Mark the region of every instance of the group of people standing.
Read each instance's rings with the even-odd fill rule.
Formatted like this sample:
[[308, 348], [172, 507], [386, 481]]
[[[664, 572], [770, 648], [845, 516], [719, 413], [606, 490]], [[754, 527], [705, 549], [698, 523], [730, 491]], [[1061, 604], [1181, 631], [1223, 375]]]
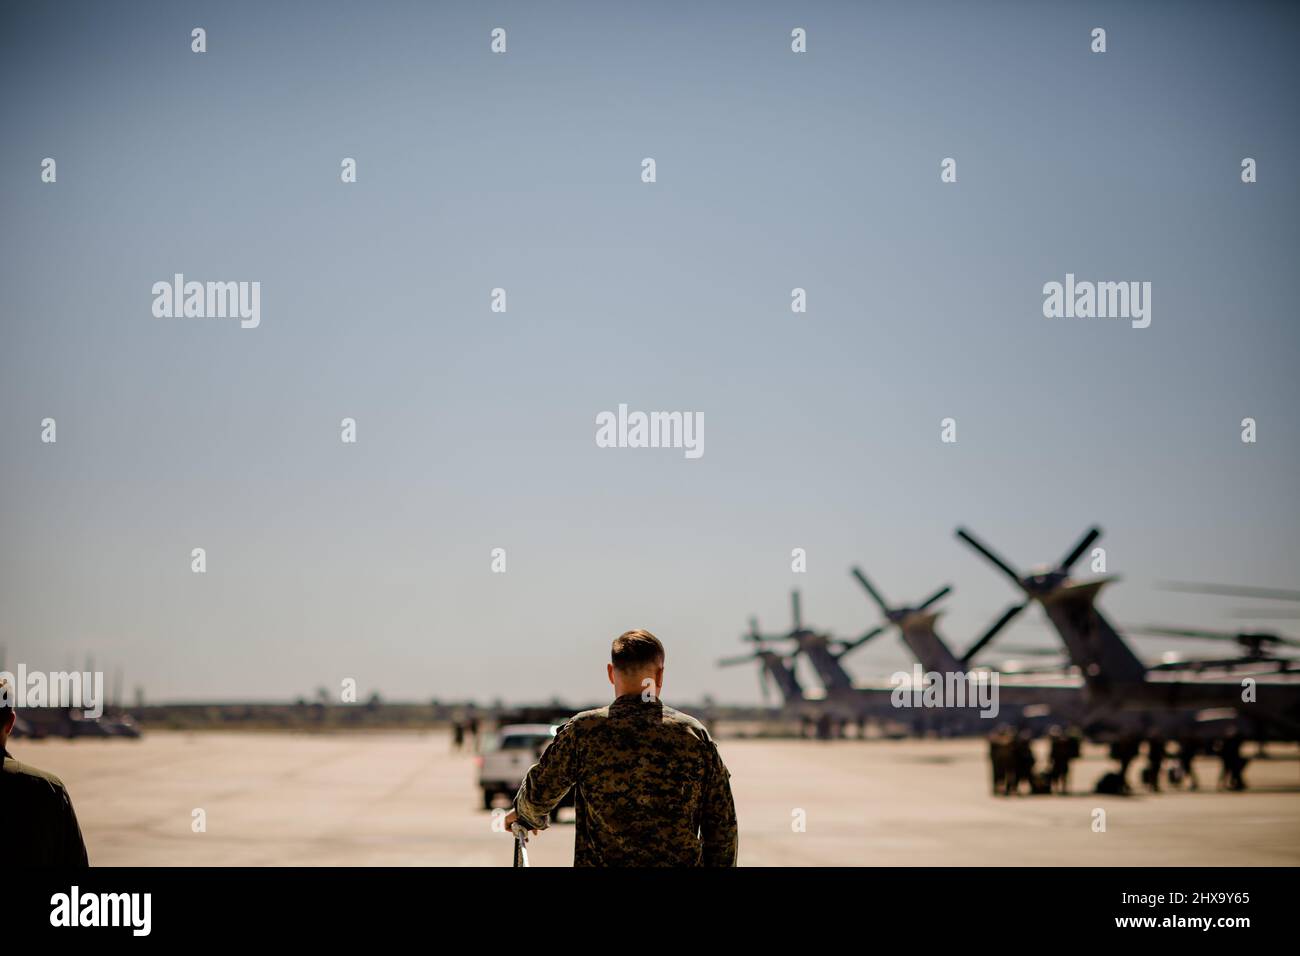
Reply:
[[[1142, 785], [1150, 792], [1160, 792], [1162, 770], [1169, 761], [1176, 761], [1166, 772], [1167, 781], [1175, 787], [1199, 790], [1199, 781], [1193, 768], [1196, 756], [1217, 756], [1221, 763], [1217, 784], [1218, 790], [1245, 790], [1244, 770], [1249, 761], [1242, 751], [1243, 740], [1236, 728], [1229, 726], [1221, 738], [1206, 742], [1192, 735], [1182, 735], [1172, 742], [1156, 730], [1144, 736], [1136, 733], [1122, 735], [1111, 744], [1110, 755], [1121, 764], [1118, 773], [1124, 792], [1129, 792], [1128, 769], [1141, 753], [1145, 744], [1147, 762], [1141, 773]], [[1176, 750], [1171, 753], [1170, 744], [1176, 744]]]
[[1081, 754], [1082, 735], [1077, 728], [1070, 728], [1068, 732], [1059, 727], [1052, 727], [1049, 733], [1050, 743], [1048, 765], [1045, 770], [1039, 771], [1033, 748], [1033, 734], [1027, 729], [1016, 730], [1003, 724], [989, 736], [989, 750], [992, 769], [992, 791], [994, 795], [1008, 796], [1025, 792], [1033, 794], [1069, 792], [1070, 763]]
[[[1196, 790], [1200, 787], [1193, 767], [1197, 755], [1218, 756], [1222, 763], [1217, 785], [1220, 790], [1245, 790], [1244, 774], [1248, 759], [1242, 752], [1242, 739], [1236, 727], [1229, 727], [1223, 737], [1208, 743], [1190, 735], [1181, 736], [1172, 741], [1156, 730], [1121, 734], [1110, 744], [1109, 756], [1119, 764], [1119, 769], [1098, 781], [1097, 792], [1127, 793], [1132, 791], [1128, 781], [1129, 768], [1145, 750], [1147, 761], [1141, 773], [1142, 785], [1150, 792], [1160, 792], [1162, 771], [1171, 785]], [[1033, 748], [1034, 734], [1027, 729], [1016, 730], [1004, 724], [989, 735], [989, 747], [993, 794], [1005, 796], [1023, 793], [1069, 793], [1070, 763], [1081, 755], [1083, 737], [1078, 728], [1052, 727], [1049, 732], [1050, 741], [1047, 768], [1039, 770]]]

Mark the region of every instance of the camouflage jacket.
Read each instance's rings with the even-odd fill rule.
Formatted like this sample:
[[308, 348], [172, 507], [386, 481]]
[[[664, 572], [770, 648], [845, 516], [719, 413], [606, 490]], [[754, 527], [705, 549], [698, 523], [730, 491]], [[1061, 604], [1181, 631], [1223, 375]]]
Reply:
[[9, 863], [20, 873], [23, 867], [84, 867], [88, 865], [86, 849], [73, 808], [65, 787], [58, 777], [14, 760], [7, 752], [0, 750], [0, 803], [5, 821], [5, 848]]
[[645, 702], [636, 694], [621, 696], [608, 706], [577, 714], [558, 729], [556, 737], [524, 779], [514, 802], [521, 823], [533, 829], [545, 829], [549, 813], [572, 787], [576, 811], [575, 866], [735, 866], [737, 851], [737, 826], [728, 773], [709, 734], [697, 720], [662, 704], [658, 699]]

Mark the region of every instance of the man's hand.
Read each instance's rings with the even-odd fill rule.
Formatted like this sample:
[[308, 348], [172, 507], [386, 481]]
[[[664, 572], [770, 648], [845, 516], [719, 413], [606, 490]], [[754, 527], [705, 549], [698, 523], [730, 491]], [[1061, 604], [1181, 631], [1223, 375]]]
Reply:
[[[518, 822], [518, 818], [517, 811], [512, 809], [506, 816], [504, 819], [504, 825], [507, 832], [512, 832], [513, 825]], [[529, 832], [534, 835], [538, 834], [538, 830], [533, 829]]]

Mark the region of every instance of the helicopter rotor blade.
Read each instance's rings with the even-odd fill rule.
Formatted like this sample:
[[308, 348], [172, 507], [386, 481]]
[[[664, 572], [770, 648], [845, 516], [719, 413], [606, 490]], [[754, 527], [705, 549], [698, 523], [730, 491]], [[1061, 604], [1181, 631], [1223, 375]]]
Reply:
[[753, 642], [760, 645], [766, 642], [785, 639], [789, 635], [764, 635], [760, 632], [758, 620], [756, 616], [751, 616], [749, 620], [749, 630], [741, 635], [741, 640]]
[[1043, 657], [1066, 657], [1066, 652], [1061, 648], [1045, 648], [1029, 646], [1001, 646], [1002, 654], [1014, 657], [1026, 656]]
[[839, 651], [835, 655], [837, 659], [845, 655], [882, 633], [886, 630], [886, 626], [882, 625], [867, 632], [861, 636], [849, 642], [845, 642]]
[[1012, 580], [1020, 590], [1024, 591], [1024, 585], [1021, 576], [1006, 562], [995, 553], [985, 546], [970, 533], [963, 528], [959, 528], [956, 533], [957, 537], [964, 541], [997, 567]]
[[1074, 548], [1058, 566], [1062, 572], [1067, 572], [1070, 568], [1082, 555], [1087, 549], [1101, 534], [1101, 528], [1094, 526], [1087, 531]]
[[717, 666], [724, 667], [737, 665], [751, 662], [759, 658], [757, 654], [748, 654], [750, 655], [737, 656], [721, 659], [717, 661]]
[[1163, 590], [1223, 596], [1256, 598], [1261, 599], [1300, 602], [1300, 591], [1272, 588], [1175, 581], [1176, 582], [1163, 582], [1156, 586]]
[[1027, 602], [1010, 606], [994, 624], [980, 637], [962, 657], [962, 663], [968, 663], [1014, 618], [1027, 607]]
[[1225, 613], [1224, 617], [1230, 618], [1264, 620], [1293, 620], [1300, 619], [1300, 609], [1272, 607], [1273, 608], [1235, 608]]
[[1236, 635], [1231, 632], [1184, 628], [1178, 628], [1149, 625], [1127, 627], [1125, 632], [1143, 636], [1166, 637], [1180, 637], [1213, 640], [1230, 641], [1236, 641]]
[[852, 575], [856, 578], [880, 609], [885, 616], [889, 615], [890, 609], [884, 599], [867, 578], [860, 568], [855, 566], [851, 570]]
[[1300, 640], [1268, 632], [1233, 632], [1199, 629], [1156, 626], [1138, 626], [1127, 629], [1133, 633], [1141, 636], [1178, 637], [1232, 642], [1248, 646], [1282, 645], [1287, 646], [1300, 646]]
[[917, 611], [923, 611], [938, 601], [951, 592], [952, 587], [946, 585], [933, 594], [916, 608]]

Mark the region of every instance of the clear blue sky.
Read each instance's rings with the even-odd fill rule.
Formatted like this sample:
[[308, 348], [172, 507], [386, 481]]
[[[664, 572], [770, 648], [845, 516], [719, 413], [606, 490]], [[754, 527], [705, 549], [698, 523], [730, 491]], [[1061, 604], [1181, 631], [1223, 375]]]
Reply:
[[[962, 646], [1014, 596], [1006, 581], [951, 537], [965, 523], [1022, 566], [1058, 559], [1090, 522], [1105, 527], [1110, 569], [1126, 576], [1102, 601], [1115, 620], [1230, 626], [1229, 602], [1160, 593], [1156, 579], [1188, 578], [1295, 587], [1300, 556], [1297, 276], [1297, 8], [1282, 4], [784, 4], [76, 3], [6, 4], [0, 22], [0, 636], [11, 665], [120, 667], [153, 698], [292, 698], [349, 677], [392, 698], [602, 698], [608, 640], [628, 627], [650, 627], [669, 645], [668, 698], [758, 699], [754, 673], [714, 668], [755, 612], [768, 630], [788, 625], [788, 589], [802, 586], [808, 623], [852, 635], [877, 622], [847, 568], [857, 561], [900, 602], [954, 583], [944, 632]], [[261, 281], [262, 324], [153, 318], [151, 284], [179, 272], [194, 279]], [[703, 412], [706, 454], [596, 448], [594, 416], [618, 406]], [[1041, 287], [1065, 277], [1152, 282], [1153, 324], [1043, 318]], [[860, 677], [890, 672], [908, 661], [892, 636], [851, 659]], [[1050, 643], [1028, 615], [1006, 641]], [[342, 157], [358, 159], [359, 183], [338, 182]], [[190, 548], [207, 548], [208, 574], [190, 573]], [[1108, 29], [1108, 53], [1088, 52], [1092, 27]], [[1258, 444], [1239, 442], [1242, 417], [1258, 419]], [[493, 56], [488, 32], [506, 28], [510, 52]], [[1243, 156], [1259, 161], [1259, 183], [1239, 182]], [[358, 420], [358, 444], [338, 441], [343, 416]], [[958, 183], [940, 184], [939, 161], [957, 158]], [[209, 53], [190, 53], [192, 27], [207, 28]], [[939, 420], [957, 419], [958, 443], [940, 444]], [[790, 573], [791, 548], [808, 550], [808, 574]], [[808, 54], [788, 50], [794, 26], [808, 29]], [[508, 289], [508, 314], [487, 310], [496, 286]], [[789, 311], [794, 286], [808, 289], [808, 314]], [[508, 573], [490, 573], [491, 548], [507, 549]], [[45, 416], [58, 420], [57, 445], [39, 442]], [[58, 160], [58, 183], [40, 183], [44, 157]], [[639, 181], [645, 156], [657, 159], [658, 183]]]

